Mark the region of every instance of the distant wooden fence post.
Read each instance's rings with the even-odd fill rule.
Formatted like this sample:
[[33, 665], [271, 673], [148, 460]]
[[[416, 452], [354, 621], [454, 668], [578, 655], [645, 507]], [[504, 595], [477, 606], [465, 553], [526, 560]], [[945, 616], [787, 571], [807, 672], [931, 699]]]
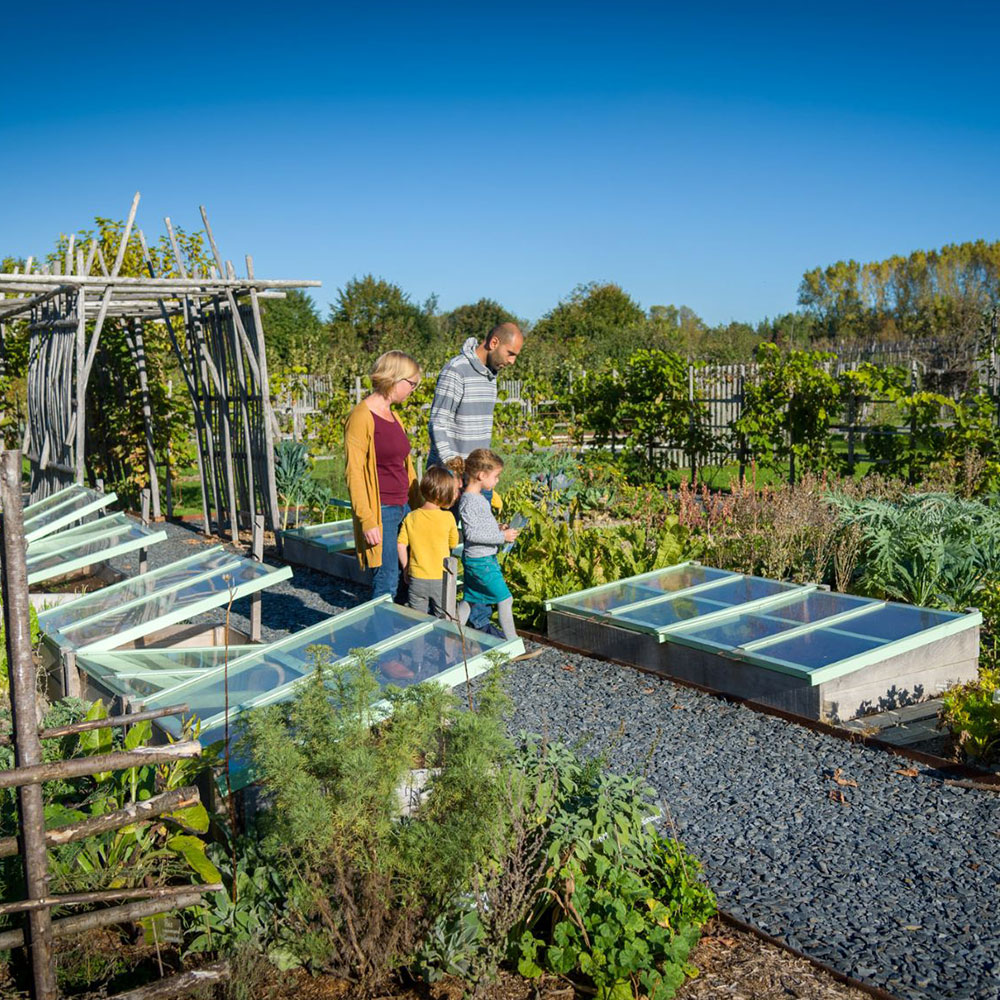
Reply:
[[[13, 724], [16, 768], [42, 764], [42, 750], [38, 728], [35, 669], [30, 636], [28, 588], [21, 488], [21, 451], [11, 450], [0, 453], [0, 529], [3, 555], [2, 582], [3, 609]], [[28, 900], [44, 899], [49, 895], [43, 795], [41, 784], [20, 786], [18, 793]], [[58, 994], [52, 940], [51, 910], [45, 907], [28, 911], [25, 934], [31, 956], [34, 1000], [55, 1000]]]

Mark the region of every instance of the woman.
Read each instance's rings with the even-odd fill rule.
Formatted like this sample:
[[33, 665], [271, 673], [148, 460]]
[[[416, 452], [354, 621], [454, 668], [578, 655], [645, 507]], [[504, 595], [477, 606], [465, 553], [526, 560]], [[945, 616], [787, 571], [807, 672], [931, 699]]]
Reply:
[[352, 508], [357, 556], [361, 567], [373, 569], [372, 598], [387, 594], [395, 598], [399, 580], [397, 537], [402, 520], [410, 510], [410, 503], [419, 506], [419, 491], [409, 442], [402, 425], [391, 406], [405, 400], [419, 384], [422, 373], [419, 365], [411, 356], [399, 351], [389, 351], [378, 358], [371, 372], [373, 391], [352, 410], [345, 425], [346, 480]]

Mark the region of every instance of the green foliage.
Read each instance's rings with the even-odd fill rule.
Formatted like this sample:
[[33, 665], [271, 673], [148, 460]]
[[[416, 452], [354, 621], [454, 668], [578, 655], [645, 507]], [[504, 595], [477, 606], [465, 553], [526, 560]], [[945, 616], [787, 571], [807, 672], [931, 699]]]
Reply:
[[404, 350], [412, 354], [431, 341], [436, 333], [436, 327], [431, 313], [417, 305], [396, 285], [369, 274], [359, 279], [354, 278], [338, 291], [337, 301], [331, 305], [330, 326], [335, 345], [352, 355], [359, 349], [373, 356], [390, 349]]
[[[503, 572], [514, 597], [514, 616], [528, 627], [540, 627], [544, 620], [544, 601], [563, 594], [617, 580], [681, 561], [690, 552], [688, 531], [680, 527], [675, 516], [664, 516], [660, 525], [629, 523], [603, 527], [582, 528], [575, 518], [558, 519], [549, 511], [549, 500], [533, 491], [526, 497], [517, 493], [507, 494], [505, 513], [521, 512], [528, 520], [513, 549], [504, 557]], [[557, 509], [561, 503], [557, 494], [552, 503]]]
[[748, 381], [745, 387], [743, 412], [733, 426], [735, 431], [744, 437], [750, 454], [765, 468], [782, 468], [790, 460], [798, 470], [818, 472], [830, 467], [833, 461], [832, 439], [829, 432], [841, 396], [841, 385], [828, 368], [835, 355], [820, 352], [794, 350], [783, 354], [775, 344], [760, 344], [757, 350], [758, 378]]
[[[262, 852], [290, 887], [286, 913], [292, 949], [299, 960], [350, 978], [368, 990], [413, 954], [447, 904], [463, 889], [487, 845], [482, 817], [498, 809], [497, 766], [507, 750], [499, 697], [483, 697], [477, 712], [460, 711], [454, 695], [432, 683], [382, 691], [390, 715], [373, 707], [381, 691], [361, 650], [349, 664], [329, 667], [329, 649], [312, 647], [316, 670], [291, 704], [261, 709], [250, 714], [244, 743], [272, 806], [264, 818]], [[405, 816], [399, 792], [413, 767], [430, 769], [431, 788]]]
[[295, 512], [295, 522], [298, 522], [300, 508], [304, 507], [317, 511], [321, 521], [325, 512], [332, 502], [332, 497], [328, 488], [312, 476], [313, 463], [305, 443], [284, 439], [275, 446], [275, 481], [279, 502], [282, 507], [281, 528], [287, 527], [292, 507]]
[[693, 971], [686, 961], [704, 923], [716, 912], [713, 895], [698, 879], [699, 866], [676, 841], [666, 839], [656, 830], [652, 792], [641, 779], [609, 773], [598, 761], [583, 762], [563, 746], [539, 748], [529, 743], [521, 766], [551, 775], [555, 786], [545, 847], [547, 863], [542, 884], [535, 894], [536, 904], [512, 944], [521, 974], [535, 977], [547, 971], [581, 981], [601, 998], [669, 998]]
[[283, 916], [288, 884], [262, 855], [255, 839], [248, 837], [239, 840], [236, 846], [237, 861], [234, 872], [231, 845], [216, 842], [208, 847], [208, 857], [221, 874], [224, 890], [207, 897], [204, 905], [183, 911], [186, 934], [185, 948], [188, 953], [230, 954], [246, 947], [265, 950], [278, 967], [296, 964], [284, 931]]
[[[53, 892], [72, 892], [193, 881], [205, 883], [219, 880], [218, 872], [207, 856], [204, 836], [209, 828], [209, 816], [201, 804], [162, 815], [152, 822], [131, 825], [50, 849], [49, 868]], [[216, 757], [206, 752], [201, 758], [111, 772], [76, 779], [48, 782], [44, 784], [46, 825], [52, 827], [102, 815], [167, 790], [194, 783], [200, 771], [213, 765]], [[132, 726], [124, 736], [108, 728], [43, 741], [43, 760], [53, 761], [107, 753], [116, 749], [131, 750], [150, 742], [152, 725], [147, 721]], [[87, 705], [75, 698], [55, 703], [46, 714], [44, 727], [107, 717], [106, 706], [100, 701]], [[0, 878], [6, 899], [23, 889], [20, 859], [13, 858], [0, 861]], [[0, 830], [5, 836], [16, 832], [16, 797], [14, 789], [4, 791], [0, 800]], [[0, 767], [13, 767], [13, 749], [0, 746]], [[197, 728], [184, 737], [197, 738]]]
[[872, 498], [854, 499], [838, 493], [828, 496], [843, 524], [857, 526], [862, 536], [862, 555], [859, 563], [860, 587], [864, 592], [920, 605], [960, 610], [975, 604], [982, 588], [1000, 575], [1000, 512], [995, 501], [968, 500], [944, 494], [910, 494], [893, 501]]
[[995, 758], [1000, 749], [1000, 701], [996, 698], [1000, 690], [1000, 670], [981, 670], [979, 679], [975, 682], [953, 688], [942, 696], [941, 723], [951, 731], [959, 747], [969, 758], [985, 761]]
[[265, 335], [269, 371], [293, 368], [305, 359], [309, 359], [312, 372], [325, 371], [324, 357], [329, 353], [329, 333], [321, 318], [317, 307], [310, 295], [302, 290], [293, 289], [288, 291], [283, 299], [264, 299], [260, 301], [261, 320]]
[[507, 322], [522, 323], [515, 316], [494, 300], [483, 298], [472, 304], [463, 305], [441, 315], [440, 322], [443, 335], [456, 345], [460, 345], [466, 339], [471, 336], [481, 341], [484, 336], [496, 326]]
[[989, 580], [977, 594], [977, 605], [984, 619], [980, 635], [979, 676], [976, 682], [954, 687], [945, 693], [938, 724], [949, 729], [957, 745], [966, 756], [981, 761], [988, 761], [1000, 755], [1000, 704], [997, 693], [1000, 689], [1000, 583]]
[[[10, 679], [7, 660], [7, 652], [4, 620], [2, 616], [2, 605], [0, 605], [0, 702], [5, 708], [9, 706]], [[34, 606], [29, 604], [29, 628], [30, 642], [33, 653], [37, 651], [41, 641], [41, 634], [36, 613]]]
[[645, 349], [634, 352], [620, 367], [607, 365], [580, 378], [573, 399], [574, 406], [584, 426], [593, 432], [597, 445], [620, 442], [644, 455], [649, 463], [653, 465], [656, 447], [679, 448], [689, 455], [700, 456], [708, 449], [710, 442], [704, 405], [690, 398], [688, 361], [678, 354]]
[[815, 268], [805, 273], [799, 288], [799, 302], [816, 324], [816, 334], [829, 339], [846, 338], [938, 337], [956, 342], [968, 341], [974, 337], [984, 312], [1000, 303], [1000, 243], [978, 240], [927, 251], [920, 250], [861, 265], [855, 261], [839, 261], [824, 268]]

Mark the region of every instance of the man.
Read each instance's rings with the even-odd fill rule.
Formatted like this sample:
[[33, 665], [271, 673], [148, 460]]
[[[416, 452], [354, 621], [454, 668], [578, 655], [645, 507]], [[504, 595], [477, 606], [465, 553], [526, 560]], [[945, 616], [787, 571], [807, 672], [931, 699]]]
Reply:
[[[508, 322], [495, 326], [479, 344], [473, 336], [466, 340], [459, 355], [448, 361], [439, 374], [429, 417], [430, 451], [428, 465], [443, 465], [452, 457], [464, 458], [475, 449], [492, 447], [493, 415], [497, 397], [497, 373], [514, 363], [523, 345], [523, 334], [516, 324]], [[468, 625], [480, 630], [488, 629], [491, 610], [488, 605], [471, 603]]]
[[490, 448], [492, 442], [493, 414], [497, 396], [496, 375], [504, 368], [513, 365], [523, 345], [523, 334], [515, 323], [503, 323], [493, 328], [480, 344], [472, 336], [466, 340], [459, 355], [448, 361], [439, 374], [429, 418], [430, 448], [429, 465], [440, 465], [457, 456], [463, 458], [477, 448]]

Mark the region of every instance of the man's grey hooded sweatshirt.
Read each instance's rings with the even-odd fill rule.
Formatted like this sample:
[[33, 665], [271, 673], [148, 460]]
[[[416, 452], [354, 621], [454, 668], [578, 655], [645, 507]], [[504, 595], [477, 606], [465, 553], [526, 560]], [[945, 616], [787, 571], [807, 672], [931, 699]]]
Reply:
[[480, 361], [474, 350], [479, 343], [474, 336], [464, 342], [461, 354], [449, 360], [439, 374], [429, 418], [430, 448], [429, 464], [441, 464], [456, 456], [464, 458], [476, 448], [489, 448], [492, 440], [493, 413], [497, 397], [496, 374]]

